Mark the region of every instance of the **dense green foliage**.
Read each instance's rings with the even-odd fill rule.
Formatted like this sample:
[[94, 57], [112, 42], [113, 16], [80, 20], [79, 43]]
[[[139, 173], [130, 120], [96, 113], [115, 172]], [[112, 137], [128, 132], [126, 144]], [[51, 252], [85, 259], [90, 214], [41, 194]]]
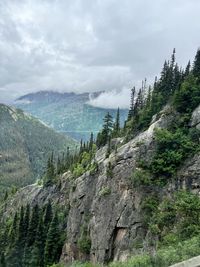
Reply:
[[70, 151], [68, 148], [66, 154], [63, 153], [62, 156], [55, 159], [53, 153], [51, 155], [48, 160], [45, 173], [44, 172], [43, 181], [43, 185], [46, 186], [51, 186], [51, 185], [59, 182], [59, 174], [69, 171], [72, 173], [74, 178], [76, 178], [80, 176], [87, 171], [89, 171], [91, 175], [95, 174], [98, 169], [98, 165], [94, 158], [96, 150], [96, 146], [94, 142], [93, 135], [93, 133], [91, 133], [90, 140], [86, 143], [81, 141], [80, 148], [74, 153], [70, 153]]
[[5, 262], [4, 266], [11, 267], [44, 267], [52, 264], [58, 262], [61, 252], [64, 240], [63, 239], [64, 225], [65, 221], [60, 220], [56, 211], [52, 210], [50, 201], [44, 208], [40, 208], [37, 204], [32, 209], [28, 204], [25, 209], [22, 205], [20, 212], [17, 212], [12, 219], [12, 216], [1, 225], [0, 234], [0, 248], [2, 255], [0, 260]]

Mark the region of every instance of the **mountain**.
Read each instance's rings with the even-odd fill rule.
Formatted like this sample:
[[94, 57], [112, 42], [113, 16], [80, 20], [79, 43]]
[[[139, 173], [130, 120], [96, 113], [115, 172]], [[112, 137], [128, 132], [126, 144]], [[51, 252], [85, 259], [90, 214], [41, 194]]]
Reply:
[[68, 146], [72, 148], [76, 145], [76, 142], [72, 139], [57, 133], [40, 121], [18, 109], [8, 106], [0, 104], [0, 175], [0, 191], [8, 188], [12, 186], [23, 186], [31, 183], [35, 181], [37, 177], [41, 175], [44, 171], [47, 159], [53, 150], [56, 154], [67, 150]]
[[[198, 50], [192, 69], [188, 67], [184, 70], [175, 63], [175, 50], [170, 61], [165, 62], [160, 79], [156, 80], [152, 89], [147, 92], [141, 89], [129, 111], [129, 115], [123, 128], [118, 127], [116, 122], [113, 130], [111, 126], [110, 115], [106, 117], [104, 126], [98, 135], [95, 143], [91, 138], [88, 145], [82, 145], [79, 151], [55, 162], [50, 160], [45, 173], [39, 184], [29, 185], [19, 190], [14, 194], [6, 196], [0, 206], [0, 249], [1, 253], [0, 262], [12, 266], [26, 267], [31, 266], [45, 267], [50, 266], [77, 266], [84, 267], [89, 266], [136, 267], [168, 267], [175, 263], [200, 255], [200, 99], [200, 50]], [[132, 100], [135, 93], [132, 89]]]
[[[57, 181], [54, 185], [42, 187], [38, 185], [30, 185], [18, 191], [15, 195], [8, 198], [6, 204], [2, 207], [4, 219], [15, 215], [16, 210], [20, 211], [21, 205], [30, 205], [31, 210], [38, 205], [42, 214], [47, 207], [50, 200], [54, 211], [57, 210], [60, 220], [60, 234], [65, 237], [62, 248], [58, 253], [58, 260], [67, 266], [75, 260], [81, 262], [90, 260], [94, 263], [106, 263], [110, 261], [126, 261], [119, 265], [112, 263], [114, 267], [138, 266], [138, 262], [144, 267], [162, 266], [166, 267], [175, 262], [200, 253], [198, 240], [194, 238], [186, 243], [184, 235], [191, 238], [189, 233], [180, 232], [185, 227], [193, 233], [198, 227], [199, 218], [196, 213], [199, 208], [200, 202], [195, 196], [200, 193], [200, 155], [198, 151], [189, 157], [187, 161], [183, 161], [176, 175], [176, 179], [171, 179], [163, 185], [161, 180], [151, 181], [151, 175], [140, 164], [139, 159], [145, 160], [145, 164], [150, 164], [158, 152], [157, 148], [158, 142], [156, 135], [158, 129], [164, 131], [172, 124], [180, 119], [179, 115], [168, 106], [158, 114], [147, 130], [140, 133], [134, 138], [124, 144], [124, 138], [112, 139], [112, 151], [108, 157], [107, 152], [107, 146], [103, 147], [96, 151], [93, 161], [98, 168], [91, 167], [81, 175], [75, 176], [75, 171], [65, 173], [59, 176]], [[156, 258], [160, 265], [151, 265], [152, 258], [148, 255], [148, 251], [154, 250], [157, 245], [157, 234], [166, 239], [160, 241], [160, 247], [163, 243], [165, 249], [158, 250], [161, 256]], [[200, 128], [200, 106], [193, 113], [190, 123], [194, 129]], [[175, 238], [179, 234], [183, 240], [178, 246], [169, 238]], [[141, 255], [134, 258], [128, 260], [131, 255]], [[192, 230], [186, 222], [194, 224]], [[182, 192], [183, 189], [187, 189], [188, 193]], [[187, 256], [183, 256], [184, 251], [187, 252]], [[192, 221], [194, 217], [198, 219], [197, 221]], [[140, 253], [147, 253], [143, 257]], [[169, 249], [166, 244], [172, 245]], [[171, 257], [176, 254], [180, 256]], [[88, 264], [79, 266], [85, 267]], [[157, 233], [153, 231], [163, 231]], [[180, 191], [179, 195], [175, 194]]]
[[[92, 132], [96, 135], [102, 127], [103, 119], [108, 110], [115, 119], [117, 110], [111, 109], [105, 109], [94, 107], [88, 104], [90, 97], [96, 98], [101, 92], [93, 93], [92, 95], [88, 93], [81, 94], [69, 93], [60, 93], [49, 91], [41, 91], [39, 92], [30, 94], [23, 96], [19, 98], [15, 101], [14, 105], [20, 108], [45, 122], [48, 125], [60, 132], [62, 132], [78, 140], [82, 139], [84, 140], [88, 140], [91, 132]], [[127, 116], [127, 110], [121, 110], [121, 122], [122, 126]]]

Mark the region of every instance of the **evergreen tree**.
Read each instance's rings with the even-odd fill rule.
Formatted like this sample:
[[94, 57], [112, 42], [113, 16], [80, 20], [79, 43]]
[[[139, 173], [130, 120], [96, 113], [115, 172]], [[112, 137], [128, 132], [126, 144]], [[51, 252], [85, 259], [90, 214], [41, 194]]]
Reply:
[[27, 243], [28, 247], [32, 246], [35, 241], [37, 230], [38, 225], [39, 221], [39, 208], [37, 204], [33, 207], [33, 209], [32, 214], [28, 230], [28, 238]]
[[46, 174], [44, 178], [44, 186], [49, 186], [53, 184], [55, 179], [55, 173], [54, 160], [53, 151], [52, 153], [48, 160], [47, 165]]
[[94, 138], [93, 131], [90, 136], [89, 147], [89, 151], [92, 151], [93, 146], [94, 142]]
[[19, 244], [23, 244], [24, 240], [24, 209], [22, 205], [20, 212], [19, 226], [18, 231], [18, 241], [21, 243]]
[[185, 70], [184, 77], [187, 77], [190, 73], [190, 71], [191, 65], [190, 60], [187, 65]]
[[109, 113], [109, 112], [105, 115], [104, 120], [104, 122], [102, 131], [97, 135], [97, 139], [96, 143], [98, 147], [100, 147], [106, 144], [109, 140], [109, 136], [111, 135], [113, 128], [113, 121], [112, 117]]
[[50, 201], [49, 200], [45, 210], [44, 219], [44, 224], [46, 229], [48, 230], [49, 225], [52, 220], [53, 213], [52, 212], [52, 206]]
[[119, 136], [120, 130], [120, 112], [118, 107], [116, 118], [113, 129], [113, 137], [115, 137]]
[[132, 120], [130, 119], [133, 118], [134, 114], [134, 106], [135, 92], [135, 88], [134, 86], [131, 90], [131, 96], [130, 107], [128, 115], [128, 120]]
[[9, 241], [10, 247], [12, 247], [16, 244], [17, 236], [17, 232], [18, 228], [17, 230], [18, 220], [18, 218], [17, 211], [14, 216], [14, 218], [11, 226], [9, 232]]
[[60, 244], [60, 235], [58, 222], [58, 218], [57, 213], [56, 213], [53, 218], [52, 222], [51, 222], [47, 236], [44, 255], [44, 260], [45, 266], [49, 266], [58, 261], [59, 255], [58, 257], [59, 253], [58, 252]]
[[193, 66], [193, 68], [192, 72], [195, 77], [197, 77], [200, 82], [200, 50], [199, 48], [196, 54]]
[[44, 256], [45, 238], [44, 225], [43, 220], [41, 215], [40, 218], [39, 224], [37, 230], [37, 232], [34, 244], [31, 254], [30, 267], [43, 267], [44, 265]]
[[6, 267], [7, 265], [6, 266], [5, 256], [3, 252], [2, 251], [0, 258], [0, 267]]

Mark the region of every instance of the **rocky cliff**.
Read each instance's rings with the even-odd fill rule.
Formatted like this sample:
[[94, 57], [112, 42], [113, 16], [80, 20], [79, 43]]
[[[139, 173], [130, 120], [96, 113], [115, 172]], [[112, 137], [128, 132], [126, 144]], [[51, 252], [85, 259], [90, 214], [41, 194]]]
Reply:
[[[61, 207], [68, 207], [68, 216], [66, 219], [67, 226], [66, 231], [66, 239], [60, 261], [66, 263], [76, 260], [89, 260], [102, 263], [114, 260], [125, 260], [130, 255], [137, 254], [145, 250], [148, 245], [148, 234], [143, 224], [142, 200], [153, 191], [158, 195], [169, 194], [173, 191], [179, 188], [189, 188], [198, 193], [200, 192], [200, 154], [198, 153], [184, 162], [177, 172], [177, 179], [169, 183], [165, 187], [161, 189], [155, 186], [143, 186], [138, 188], [134, 187], [130, 177], [138, 170], [140, 159], [150, 163], [156, 150], [155, 129], [160, 128], [166, 128], [177, 119], [178, 115], [170, 106], [166, 106], [161, 112], [154, 117], [150, 126], [147, 130], [139, 134], [126, 144], [122, 138], [113, 139], [111, 146], [113, 147], [112, 152], [109, 157], [105, 156], [108, 148], [104, 147], [97, 151], [94, 161], [98, 164], [98, 169], [94, 172], [87, 172], [75, 179], [70, 172], [66, 173], [62, 175], [60, 185], [51, 187], [43, 188], [36, 185], [29, 186], [17, 192], [14, 198], [10, 199], [4, 208], [4, 214], [8, 214], [13, 211], [20, 202], [34, 204], [34, 203], [45, 204], [50, 199], [57, 205]], [[190, 123], [191, 127], [199, 127], [200, 117], [200, 105], [193, 113]]]

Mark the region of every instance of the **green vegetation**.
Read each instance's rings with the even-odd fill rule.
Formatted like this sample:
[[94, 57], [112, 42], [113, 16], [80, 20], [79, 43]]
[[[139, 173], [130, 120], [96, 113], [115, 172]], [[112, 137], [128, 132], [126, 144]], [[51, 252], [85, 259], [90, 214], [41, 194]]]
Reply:
[[0, 107], [0, 129], [1, 127], [0, 136], [0, 195], [4, 195], [6, 190], [12, 191], [9, 189], [13, 186], [18, 188], [34, 182], [38, 176], [42, 175], [44, 171], [44, 167], [48, 157], [53, 150], [57, 154], [67, 150], [68, 145], [72, 150], [77, 142], [74, 141], [59, 134], [36, 119], [24, 113], [23, 112], [1, 104]]
[[[62, 94], [54, 92], [39, 92], [37, 93], [28, 95], [21, 98], [20, 101], [16, 101], [15, 105], [43, 121], [48, 125], [53, 127], [56, 131], [60, 131], [75, 139], [79, 141], [81, 140], [87, 141], [90, 136], [90, 132], [93, 132], [95, 137], [97, 133], [101, 130], [102, 123], [102, 119], [108, 111], [114, 119], [117, 114], [117, 109], [107, 109], [95, 107], [88, 104], [90, 97], [88, 93], [80, 94], [68, 93]], [[120, 110], [121, 123], [123, 124], [126, 119], [128, 111], [127, 109]], [[98, 92], [96, 96], [99, 94]]]
[[158, 176], [162, 175], [168, 177], [175, 175], [177, 169], [184, 161], [188, 157], [196, 152], [198, 148], [199, 142], [194, 142], [188, 133], [185, 133], [181, 128], [177, 128], [175, 131], [171, 131], [164, 129], [156, 131], [157, 149], [156, 154], [150, 166], [150, 170], [154, 175]]
[[52, 264], [58, 262], [61, 253], [64, 240], [63, 241], [64, 225], [65, 221], [59, 216], [55, 208], [52, 209], [50, 201], [44, 208], [41, 208], [37, 205], [31, 208], [28, 204], [25, 208], [22, 206], [19, 212], [12, 216], [3, 223], [2, 223], [0, 231], [0, 240], [1, 262], [5, 262], [5, 266], [16, 266], [25, 267], [30, 266], [44, 267]]
[[86, 143], [81, 141], [80, 148], [77, 152], [73, 153], [70, 153], [69, 147], [66, 154], [62, 153], [62, 157], [58, 157], [57, 160], [55, 158], [53, 154], [49, 157], [46, 168], [46, 170], [43, 177], [43, 186], [47, 187], [52, 185], [58, 183], [59, 179], [59, 174], [61, 174], [70, 170], [73, 175], [74, 179], [80, 176], [86, 172], [89, 171], [91, 175], [93, 175], [97, 172], [98, 168], [98, 165], [94, 158], [96, 150], [96, 146], [93, 139], [93, 133], [91, 133], [90, 140], [90, 141]]
[[[200, 254], [200, 245], [199, 247], [200, 240], [200, 236], [197, 236], [182, 242], [178, 242], [177, 244], [168, 246], [158, 250], [155, 256], [147, 254], [134, 256], [124, 262], [114, 262], [108, 265], [110, 267], [167, 267], [171, 265], [191, 258], [196, 256]], [[73, 264], [69, 267], [100, 267], [100, 265], [89, 263], [78, 263], [78, 262]], [[51, 267], [66, 267], [63, 265], [54, 265]]]
[[[185, 70], [181, 69], [175, 61], [175, 49], [169, 61], [164, 63], [160, 79], [156, 78], [153, 86], [147, 87], [146, 79], [137, 93], [135, 87], [131, 91], [131, 103], [128, 117], [123, 129], [120, 128], [120, 113], [118, 108], [115, 121], [110, 113], [105, 114], [103, 129], [98, 133], [96, 143], [92, 133], [88, 142], [81, 141], [80, 149], [71, 154], [68, 147], [65, 152], [57, 158], [54, 154], [50, 155], [47, 164], [46, 171], [43, 177], [43, 185], [47, 187], [59, 182], [59, 175], [66, 171], [71, 171], [74, 179], [88, 171], [92, 175], [98, 171], [98, 165], [94, 158], [96, 150], [107, 144], [106, 158], [110, 157], [113, 147], [112, 138], [124, 137], [125, 142], [136, 136], [139, 132], [148, 128], [154, 115], [163, 116], [160, 111], [168, 104], [170, 108], [170, 113], [175, 118], [167, 128], [155, 130], [155, 152], [151, 160], [138, 162], [138, 168], [134, 170], [130, 179], [134, 188], [143, 187], [148, 190], [148, 195], [141, 191], [144, 195], [141, 207], [143, 212], [143, 227], [148, 233], [148, 248], [156, 252], [136, 256], [123, 263], [110, 263], [110, 267], [138, 266], [143, 267], [164, 267], [191, 257], [200, 254], [200, 197], [188, 191], [180, 191], [167, 194], [164, 187], [171, 181], [176, 181], [177, 172], [185, 161], [199, 151], [200, 145], [200, 132], [196, 129], [190, 127], [189, 123], [192, 111], [200, 104], [200, 50], [198, 51], [192, 69], [189, 63]], [[20, 210], [14, 217], [7, 220], [1, 229], [0, 242], [1, 256], [0, 260], [2, 265], [8, 262], [12, 267], [17, 261], [18, 266], [49, 266], [58, 262], [63, 242], [63, 222], [65, 217], [63, 213], [59, 215], [48, 202], [47, 208], [42, 209], [36, 205], [32, 209], [28, 206]], [[91, 249], [91, 242], [87, 219], [84, 219], [77, 244], [81, 253], [88, 255]], [[105, 197], [111, 195], [111, 187], [103, 186], [99, 192], [99, 197]], [[107, 178], [113, 178], [113, 172], [110, 162], [106, 170]], [[94, 266], [90, 263], [75, 263], [71, 266]], [[9, 195], [5, 194], [5, 201]]]
[[102, 187], [102, 188], [99, 193], [99, 196], [106, 196], [111, 194], [111, 189], [109, 187], [106, 186]]

